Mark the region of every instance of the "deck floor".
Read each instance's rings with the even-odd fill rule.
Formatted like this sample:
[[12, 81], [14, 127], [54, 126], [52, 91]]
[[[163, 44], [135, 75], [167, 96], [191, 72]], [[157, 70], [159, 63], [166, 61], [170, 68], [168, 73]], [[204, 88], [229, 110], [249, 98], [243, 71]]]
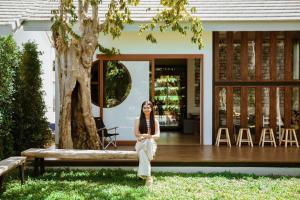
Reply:
[[[275, 147], [267, 146], [263, 147], [255, 146], [252, 148], [245, 145], [241, 147], [233, 146], [230, 148], [226, 146], [222, 146], [218, 147], [214, 146], [202, 146], [198, 145], [158, 145], [157, 152], [155, 158], [152, 162], [152, 166], [232, 166], [265, 167], [300, 167], [300, 148], [292, 147]], [[56, 165], [65, 166], [79, 166], [83, 165], [98, 166], [137, 166], [138, 161], [126, 160], [111, 160], [89, 161], [46, 159], [45, 161], [47, 166], [58, 166]], [[119, 146], [117, 150], [134, 150], [134, 146]]]
[[[155, 159], [151, 162], [155, 165], [166, 164], [175, 164], [208, 165], [252, 165], [263, 166], [267, 165], [290, 166], [300, 166], [300, 149], [295, 147], [275, 147], [267, 146], [263, 147], [255, 146], [253, 148], [246, 146], [239, 147], [233, 146], [230, 148], [226, 146], [218, 146], [220, 147], [212, 146], [186, 145], [159, 145]], [[129, 149], [133, 149], [133, 147], [119, 147], [119, 149]]]

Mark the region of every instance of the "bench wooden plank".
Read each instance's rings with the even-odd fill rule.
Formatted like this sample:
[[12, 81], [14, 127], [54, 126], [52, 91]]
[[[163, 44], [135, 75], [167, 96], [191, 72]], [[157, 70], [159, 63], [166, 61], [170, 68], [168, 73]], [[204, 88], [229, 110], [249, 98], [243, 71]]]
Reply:
[[22, 152], [21, 155], [24, 156], [38, 158], [51, 158], [68, 159], [89, 160], [103, 160], [120, 159], [137, 160], [138, 156], [136, 151], [130, 151], [102, 150], [89, 150], [67, 149], [44, 149], [32, 148]]
[[3, 182], [5, 174], [11, 170], [15, 168], [19, 168], [20, 179], [22, 184], [24, 184], [25, 181], [24, 176], [24, 166], [26, 161], [26, 157], [21, 156], [13, 156], [15, 157], [10, 157], [4, 160], [0, 161], [0, 194], [4, 191], [3, 188]]
[[23, 157], [10, 157], [4, 160], [0, 161], [0, 176], [1, 176], [12, 169], [22, 165], [25, 164], [26, 160], [26, 157], [25, 157], [21, 156]]

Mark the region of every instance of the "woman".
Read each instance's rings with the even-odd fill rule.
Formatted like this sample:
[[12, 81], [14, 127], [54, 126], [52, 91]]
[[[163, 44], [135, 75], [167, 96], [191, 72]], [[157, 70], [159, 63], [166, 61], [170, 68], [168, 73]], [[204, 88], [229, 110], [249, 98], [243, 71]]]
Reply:
[[155, 140], [158, 140], [160, 136], [160, 132], [159, 123], [154, 117], [154, 113], [153, 106], [152, 102], [148, 101], [144, 101], [142, 104], [140, 117], [135, 120], [134, 132], [136, 137], [137, 141], [135, 148], [138, 153], [139, 159], [138, 176], [143, 179], [146, 179], [146, 185], [151, 186], [153, 182], [153, 178], [151, 176], [151, 165], [150, 163], [154, 156], [156, 151], [157, 147]]

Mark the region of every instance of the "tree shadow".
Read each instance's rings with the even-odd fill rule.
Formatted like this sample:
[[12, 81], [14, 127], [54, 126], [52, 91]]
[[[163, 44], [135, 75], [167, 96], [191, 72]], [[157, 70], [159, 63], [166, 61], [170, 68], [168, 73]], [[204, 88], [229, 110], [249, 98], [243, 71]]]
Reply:
[[[116, 170], [105, 169], [93, 170], [49, 169], [43, 176], [33, 177], [33, 170], [27, 170], [27, 180], [25, 185], [21, 186], [16, 173], [11, 176], [7, 182], [8, 187], [6, 192], [4, 192], [0, 199], [12, 199], [16, 200], [31, 199], [112, 199], [124, 199], [128, 200], [143, 199], [149, 197], [150, 193], [148, 188], [144, 187], [145, 181], [137, 179], [136, 172], [132, 171], [118, 169]], [[219, 173], [183, 173], [161, 172], [154, 172], [155, 181], [163, 182], [170, 178], [211, 178], [233, 180], [253, 180], [265, 177], [274, 180], [279, 179], [298, 178], [300, 177], [272, 176], [262, 176], [243, 174], [234, 174], [229, 172]]]

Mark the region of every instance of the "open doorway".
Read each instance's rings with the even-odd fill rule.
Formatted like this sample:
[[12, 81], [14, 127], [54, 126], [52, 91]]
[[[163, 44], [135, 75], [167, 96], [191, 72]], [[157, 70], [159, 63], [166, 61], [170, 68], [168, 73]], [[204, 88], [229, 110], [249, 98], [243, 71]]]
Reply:
[[156, 111], [155, 115], [160, 124], [161, 134], [161, 138], [158, 144], [165, 145], [199, 144], [199, 133], [197, 130], [197, 125], [198, 119], [191, 119], [191, 115], [188, 111], [188, 97], [191, 98], [188, 94], [188, 86], [190, 89], [194, 88], [194, 84], [190, 84], [188, 80], [188, 73], [192, 74], [190, 70], [194, 70], [193, 66], [188, 61], [188, 59], [155, 59], [155, 66], [154, 97], [154, 102], [156, 106]]
[[187, 67], [186, 60], [184, 59], [171, 60], [167, 59], [160, 59], [155, 61], [155, 95], [154, 100], [157, 107], [156, 111], [156, 115], [158, 120], [160, 124], [161, 131], [181, 131], [183, 126], [183, 119], [186, 118], [186, 105], [187, 103], [186, 98], [187, 94], [186, 90], [187, 78]]

